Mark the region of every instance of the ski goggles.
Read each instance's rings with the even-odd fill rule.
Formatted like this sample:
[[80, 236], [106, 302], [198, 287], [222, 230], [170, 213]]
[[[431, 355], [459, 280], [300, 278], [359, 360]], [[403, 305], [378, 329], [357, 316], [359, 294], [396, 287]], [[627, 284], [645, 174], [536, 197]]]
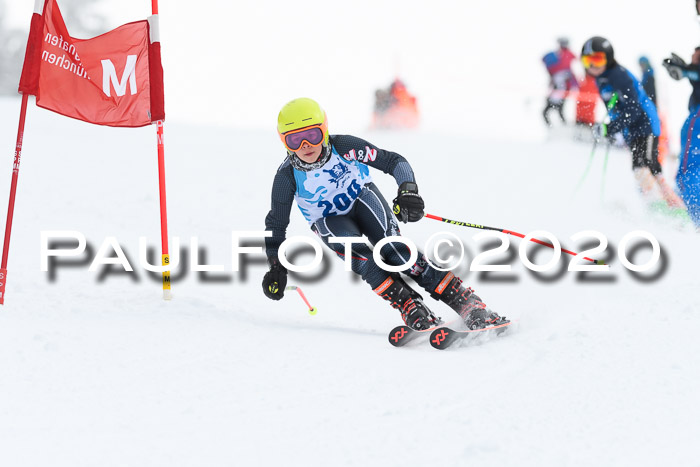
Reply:
[[607, 62], [607, 58], [605, 52], [595, 52], [588, 55], [582, 55], [581, 59], [583, 66], [587, 69], [593, 67], [599, 68], [606, 66]]
[[281, 135], [284, 144], [289, 151], [296, 152], [301, 148], [305, 142], [314, 147], [324, 142], [324, 131], [322, 127], [324, 125], [315, 125], [313, 126], [307, 127], [285, 133]]

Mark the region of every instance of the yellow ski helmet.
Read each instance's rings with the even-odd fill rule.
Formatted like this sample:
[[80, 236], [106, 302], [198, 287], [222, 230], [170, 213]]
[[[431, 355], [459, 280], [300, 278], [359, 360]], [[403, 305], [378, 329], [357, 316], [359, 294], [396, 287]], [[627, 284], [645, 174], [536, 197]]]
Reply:
[[312, 146], [316, 146], [322, 143], [328, 146], [329, 139], [328, 126], [326, 113], [317, 102], [309, 98], [297, 98], [285, 104], [279, 112], [277, 128], [280, 138], [287, 150], [293, 152], [299, 149], [305, 140]]

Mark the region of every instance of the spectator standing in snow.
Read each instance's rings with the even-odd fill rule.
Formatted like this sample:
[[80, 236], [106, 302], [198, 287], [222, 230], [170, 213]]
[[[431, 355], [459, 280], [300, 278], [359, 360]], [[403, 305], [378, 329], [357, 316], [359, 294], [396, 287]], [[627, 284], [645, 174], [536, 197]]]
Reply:
[[567, 123], [563, 113], [563, 107], [565, 99], [570, 91], [578, 87], [576, 79], [571, 69], [571, 64], [576, 58], [569, 48], [569, 41], [565, 38], [558, 38], [559, 49], [545, 55], [542, 59], [550, 76], [550, 91], [546, 101], [546, 105], [543, 111], [543, 116], [546, 124], [551, 127], [552, 125], [549, 115], [550, 110], [556, 110], [562, 122]]

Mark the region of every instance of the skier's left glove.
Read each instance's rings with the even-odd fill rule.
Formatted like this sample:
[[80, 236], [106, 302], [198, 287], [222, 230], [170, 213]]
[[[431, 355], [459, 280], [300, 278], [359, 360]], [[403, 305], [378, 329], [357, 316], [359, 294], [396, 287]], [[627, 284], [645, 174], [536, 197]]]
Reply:
[[275, 257], [269, 259], [270, 270], [264, 276], [262, 284], [264, 294], [269, 298], [273, 300], [279, 300], [284, 297], [284, 292], [287, 282], [287, 270], [282, 266], [277, 258]]
[[398, 189], [398, 195], [393, 201], [393, 211], [399, 220], [405, 223], [419, 221], [424, 215], [424, 202], [418, 193], [418, 189], [415, 182], [403, 182]]

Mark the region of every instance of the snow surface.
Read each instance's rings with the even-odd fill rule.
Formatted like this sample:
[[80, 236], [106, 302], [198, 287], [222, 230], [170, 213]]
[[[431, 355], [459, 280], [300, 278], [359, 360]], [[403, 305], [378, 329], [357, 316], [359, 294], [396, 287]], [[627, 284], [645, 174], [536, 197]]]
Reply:
[[[429, 213], [524, 232], [542, 229], [552, 232], [567, 248], [582, 249], [570, 236], [582, 230], [598, 230], [608, 237], [610, 272], [584, 280], [574, 272], [532, 274], [514, 257], [512, 272], [483, 275], [460, 268], [464, 278], [493, 309], [519, 321], [515, 333], [480, 345], [439, 352], [426, 343], [397, 350], [387, 343], [387, 332], [401, 321], [398, 314], [326, 252], [331, 271], [320, 279], [291, 278], [319, 310], [316, 316], [309, 315], [295, 294], [273, 303], [262, 295], [259, 283], [266, 269], [262, 261], [249, 263], [244, 273], [231, 273], [231, 231], [263, 229], [273, 175], [284, 154], [274, 133], [165, 123], [169, 232], [187, 244], [194, 235], [207, 253], [206, 263], [224, 265], [225, 273], [211, 273], [222, 281], [203, 281], [192, 271], [173, 284], [174, 300], [163, 302], [159, 285], [138, 266], [138, 236], [147, 236], [150, 245], [160, 252], [155, 128], [115, 129], [91, 126], [37, 109], [30, 99], [10, 254], [6, 303], [0, 311], [0, 466], [378, 465], [698, 465], [696, 443], [699, 430], [700, 318], [698, 233], [648, 214], [635, 188], [627, 152], [611, 149], [601, 200], [603, 149], [597, 151], [589, 176], [575, 198], [570, 197], [589, 158], [591, 146], [562, 137], [534, 142], [511, 142], [427, 133], [364, 132], [360, 135], [411, 160]], [[40, 231], [78, 230], [96, 251], [106, 236], [115, 236], [137, 271], [108, 275], [88, 271], [89, 258], [77, 267], [58, 267], [54, 281], [40, 269]], [[647, 230], [661, 242], [666, 267], [636, 280], [616, 257], [617, 243], [633, 230]], [[0, 186], [9, 186], [19, 99], [0, 99], [0, 145], [6, 153]], [[471, 259], [483, 244], [472, 239], [480, 231], [443, 225], [427, 219], [401, 229], [420, 246], [434, 232], [448, 230], [463, 239]], [[374, 178], [389, 199], [396, 190], [393, 178], [373, 170]], [[296, 207], [288, 233], [312, 236]], [[641, 265], [651, 256], [644, 247], [632, 259]], [[445, 318], [452, 312], [429, 298], [429, 304]], [[540, 265], [552, 257], [547, 249], [532, 257]], [[521, 241], [511, 236], [512, 253]]]

